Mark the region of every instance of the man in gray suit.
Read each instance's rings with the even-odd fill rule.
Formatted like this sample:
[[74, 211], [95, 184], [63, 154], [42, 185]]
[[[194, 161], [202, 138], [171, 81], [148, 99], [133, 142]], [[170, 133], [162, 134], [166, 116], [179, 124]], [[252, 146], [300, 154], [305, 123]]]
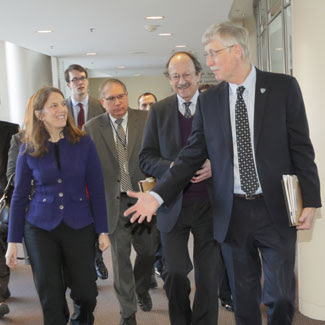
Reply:
[[[97, 99], [89, 96], [88, 93], [88, 77], [87, 72], [85, 68], [77, 64], [72, 64], [66, 69], [64, 74], [67, 86], [70, 90], [71, 96], [65, 100], [70, 113], [73, 117], [76, 125], [81, 129], [86, 121], [94, 117], [104, 113], [104, 110]], [[103, 260], [102, 253], [99, 249], [96, 243], [95, 250], [95, 267], [97, 275], [100, 279], [108, 279], [108, 272]]]
[[[150, 278], [155, 256], [155, 247], [151, 232], [143, 228], [150, 225], [131, 226], [128, 219], [123, 216], [124, 210], [136, 201], [125, 194], [128, 189], [138, 189], [138, 182], [146, 177], [139, 168], [139, 154], [141, 146], [143, 131], [147, 116], [147, 111], [133, 110], [128, 107], [128, 93], [125, 86], [119, 79], [108, 79], [100, 86], [100, 102], [105, 109], [107, 113], [94, 118], [85, 124], [84, 129], [91, 137], [95, 143], [101, 164], [104, 179], [106, 200], [108, 213], [109, 237], [110, 235], [114, 278], [114, 287], [120, 306], [121, 320], [119, 325], [136, 325], [135, 315], [137, 308], [136, 299], [142, 311], [151, 311], [152, 303], [149, 293]], [[130, 257], [132, 243], [137, 254], [133, 271]]]

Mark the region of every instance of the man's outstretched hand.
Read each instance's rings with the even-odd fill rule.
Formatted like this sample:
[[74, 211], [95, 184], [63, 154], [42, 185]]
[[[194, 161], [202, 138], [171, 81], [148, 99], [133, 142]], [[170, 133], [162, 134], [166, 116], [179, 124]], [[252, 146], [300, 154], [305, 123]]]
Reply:
[[132, 217], [130, 218], [130, 222], [133, 223], [138, 220], [138, 223], [142, 223], [146, 218], [147, 223], [151, 221], [153, 215], [159, 207], [159, 203], [158, 202], [153, 196], [148, 193], [144, 193], [131, 191], [128, 191], [127, 194], [129, 197], [136, 198], [138, 199], [137, 203], [132, 206], [129, 208], [124, 212], [124, 216], [128, 216], [133, 213]]

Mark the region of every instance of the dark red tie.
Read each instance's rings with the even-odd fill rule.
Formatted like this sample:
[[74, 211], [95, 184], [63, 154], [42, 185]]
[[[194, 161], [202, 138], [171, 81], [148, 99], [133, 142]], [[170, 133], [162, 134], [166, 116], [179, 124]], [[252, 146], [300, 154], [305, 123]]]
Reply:
[[85, 122], [84, 113], [83, 105], [84, 104], [80, 103], [77, 105], [80, 107], [80, 111], [79, 111], [77, 119], [78, 127], [80, 129], [82, 129], [82, 127]]

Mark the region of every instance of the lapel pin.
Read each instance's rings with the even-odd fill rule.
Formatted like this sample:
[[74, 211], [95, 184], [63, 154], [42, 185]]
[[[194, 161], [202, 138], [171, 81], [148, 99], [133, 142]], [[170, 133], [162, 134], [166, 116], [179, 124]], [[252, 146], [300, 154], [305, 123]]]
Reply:
[[260, 88], [260, 91], [263, 95], [265, 93], [266, 89], [264, 88]]

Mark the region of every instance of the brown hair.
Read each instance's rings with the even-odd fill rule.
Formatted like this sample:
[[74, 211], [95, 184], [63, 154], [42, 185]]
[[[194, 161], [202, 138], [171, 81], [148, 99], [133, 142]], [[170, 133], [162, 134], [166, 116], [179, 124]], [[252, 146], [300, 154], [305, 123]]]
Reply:
[[78, 71], [82, 73], [83, 71], [85, 74], [86, 78], [88, 78], [87, 70], [83, 67], [81, 65], [75, 64], [70, 65], [65, 71], [64, 74], [66, 82], [71, 82], [69, 74], [69, 72], [72, 72], [74, 70]]
[[[50, 137], [50, 136], [43, 122], [36, 116], [35, 111], [42, 111], [50, 95], [54, 92], [59, 93], [64, 99], [63, 93], [59, 89], [52, 87], [44, 87], [40, 89], [28, 100], [26, 110], [24, 121], [24, 135], [23, 142], [26, 143], [26, 149], [30, 155], [36, 157], [40, 157], [48, 152], [47, 143]], [[70, 114], [68, 114], [66, 125], [63, 130], [64, 135], [70, 143], [74, 144], [80, 141], [80, 137], [84, 135], [84, 132], [75, 127], [73, 120]]]

